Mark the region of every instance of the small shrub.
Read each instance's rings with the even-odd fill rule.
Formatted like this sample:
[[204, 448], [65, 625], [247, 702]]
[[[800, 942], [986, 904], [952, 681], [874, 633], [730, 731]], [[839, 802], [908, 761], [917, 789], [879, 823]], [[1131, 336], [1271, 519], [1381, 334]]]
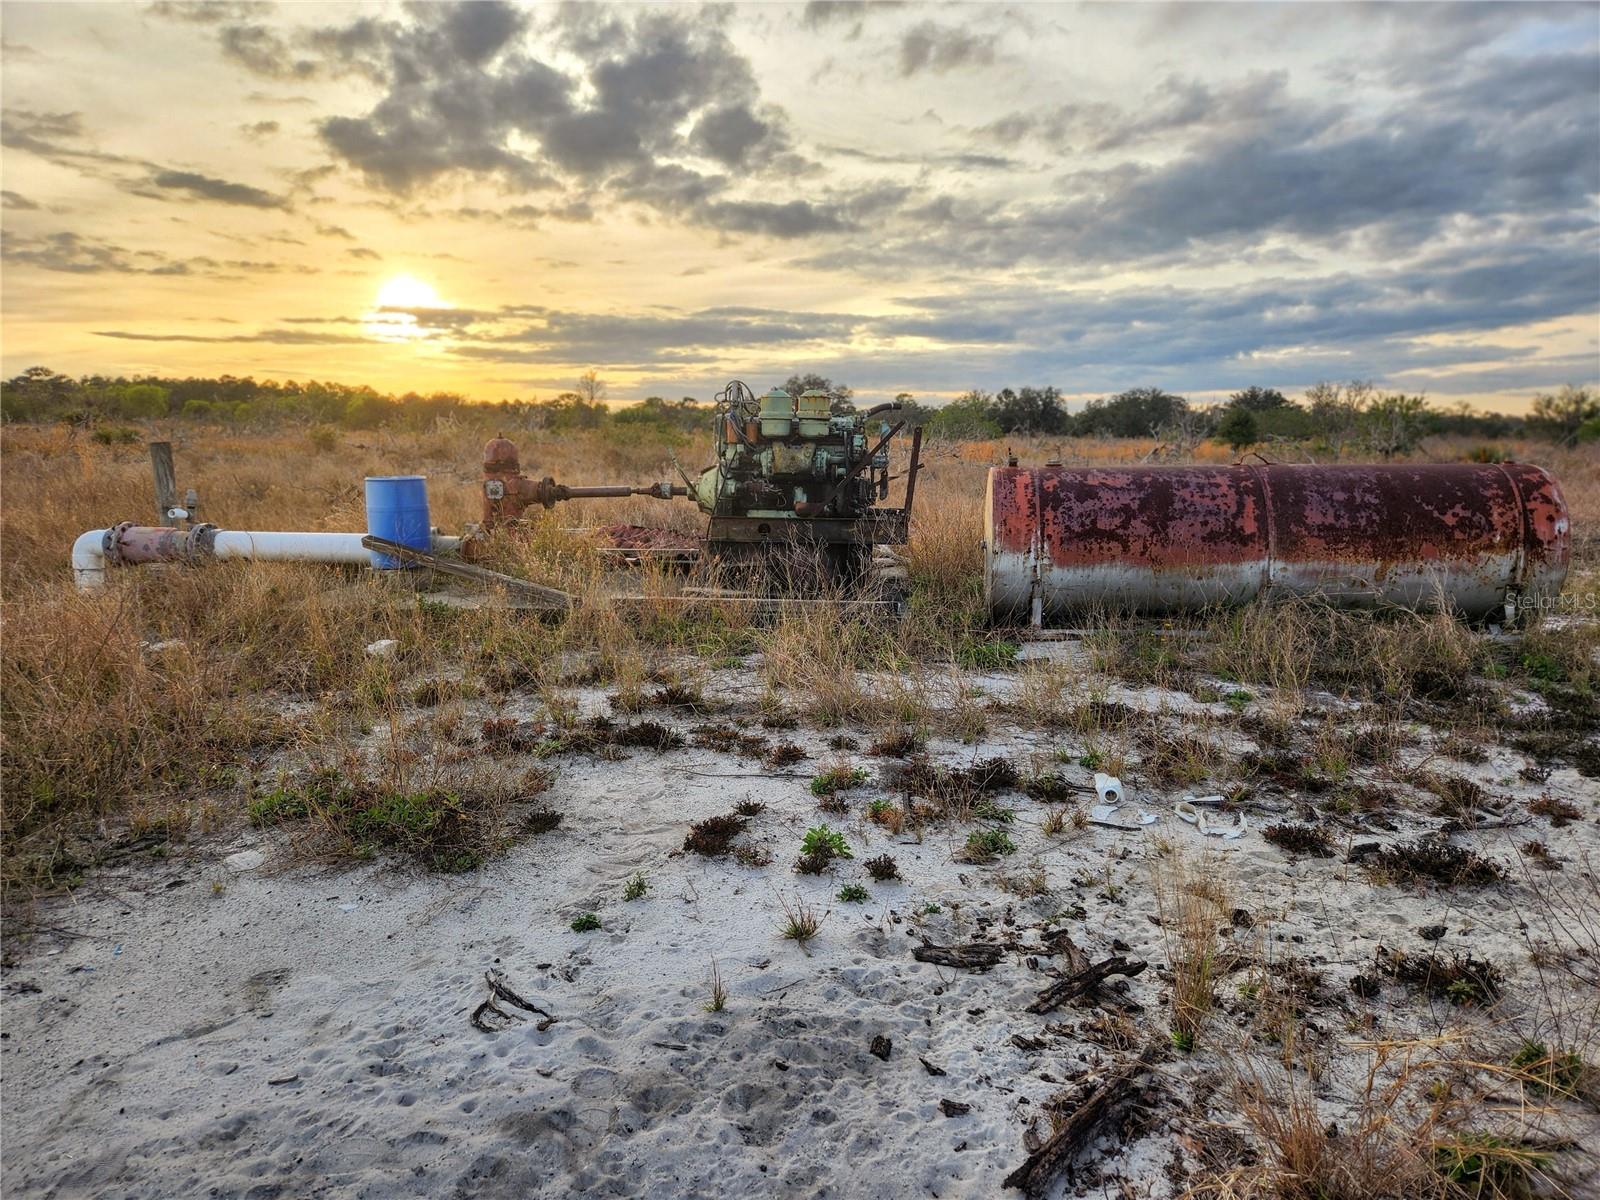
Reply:
[[924, 751], [927, 741], [919, 731], [909, 728], [901, 728], [882, 734], [869, 747], [868, 753], [876, 757], [906, 758]]
[[692, 824], [684, 844], [685, 850], [709, 857], [721, 856], [729, 852], [733, 839], [745, 828], [746, 820], [737, 814], [722, 814]]
[[663, 707], [687, 710], [694, 712], [704, 712], [708, 706], [700, 689], [696, 687], [688, 687], [674, 684], [659, 688], [649, 696], [649, 703]]
[[630, 902], [644, 897], [648, 890], [649, 886], [647, 879], [642, 873], [637, 873], [628, 880], [623, 891], [623, 899]]
[[738, 864], [747, 868], [754, 868], [768, 865], [774, 860], [771, 853], [765, 846], [747, 845], [740, 845], [733, 850], [733, 857]]
[[860, 786], [867, 781], [868, 777], [866, 770], [846, 765], [839, 765], [830, 768], [812, 778], [810, 788], [813, 795], [819, 797], [828, 797], [845, 790]]
[[1574, 820], [1581, 819], [1582, 810], [1568, 802], [1545, 795], [1529, 803], [1527, 807], [1530, 814], [1547, 817], [1553, 827], [1562, 828]]
[[1333, 853], [1332, 843], [1326, 831], [1317, 826], [1289, 823], [1279, 823], [1263, 828], [1263, 837], [1272, 844], [1290, 853], [1314, 857], [1331, 857]]
[[784, 767], [804, 760], [807, 756], [804, 750], [793, 741], [785, 740], [772, 745], [765, 755], [765, 762], [772, 767]]
[[1009, 855], [1017, 850], [1009, 835], [1004, 830], [992, 828], [979, 831], [975, 830], [969, 834], [964, 847], [963, 857], [965, 861], [979, 863], [991, 861], [997, 857]]
[[1227, 705], [1235, 712], [1242, 713], [1255, 699], [1253, 693], [1243, 689], [1236, 689], [1227, 693], [1223, 698]]
[[611, 744], [622, 747], [650, 749], [660, 752], [681, 748], [686, 744], [686, 739], [675, 730], [654, 721], [645, 721], [629, 725], [619, 726], [610, 735]]
[[595, 912], [585, 912], [574, 919], [571, 923], [571, 928], [574, 932], [583, 933], [602, 929], [602, 921]]
[[130, 445], [138, 443], [141, 435], [137, 429], [125, 426], [100, 426], [93, 431], [93, 439], [97, 444], [106, 446], [121, 445]]
[[808, 829], [802, 841], [801, 849], [803, 853], [825, 852], [829, 857], [851, 858], [852, 854], [850, 850], [844, 834], [825, 825], [818, 825]]
[[1059, 772], [1042, 772], [1027, 779], [1022, 786], [1023, 793], [1036, 802], [1057, 805], [1066, 804], [1082, 791]]
[[864, 861], [863, 866], [870, 877], [879, 882], [886, 882], [900, 878], [897, 861], [887, 854], [883, 854]]
[[870, 894], [865, 886], [857, 883], [843, 885], [837, 894], [838, 900], [845, 903], [864, 903], [870, 899]]
[[766, 806], [762, 802], [747, 798], [736, 803], [733, 811], [738, 815], [748, 818], [758, 815], [765, 810]]
[[1422, 838], [1413, 842], [1391, 846], [1372, 855], [1371, 871], [1382, 881], [1406, 884], [1430, 882], [1442, 887], [1461, 886], [1486, 886], [1502, 880], [1504, 873], [1500, 866], [1470, 850], [1455, 846], [1439, 838]]

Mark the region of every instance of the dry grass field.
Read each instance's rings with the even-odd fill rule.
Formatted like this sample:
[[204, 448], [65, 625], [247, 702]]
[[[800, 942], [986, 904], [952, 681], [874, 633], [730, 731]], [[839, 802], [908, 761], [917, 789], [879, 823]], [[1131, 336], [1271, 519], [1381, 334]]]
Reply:
[[[250, 924], [290, 963], [301, 903], [383, 878], [409, 912], [375, 925], [410, 946], [442, 912], [467, 945], [500, 910], [462, 899], [461, 880], [519, 897], [516, 920], [558, 931], [524, 953], [492, 941], [496, 964], [553, 967], [546, 1001], [587, 1012], [613, 1053], [694, 1056], [676, 1121], [725, 1119], [736, 1092], [704, 1031], [813, 1013], [853, 1066], [880, 1018], [914, 1068], [885, 1093], [903, 1110], [960, 1092], [973, 1114], [930, 1107], [924, 1155], [867, 1088], [785, 1067], [741, 1124], [745, 1145], [787, 1145], [813, 1103], [882, 1136], [856, 1153], [914, 1194], [997, 1195], [1002, 1175], [1072, 1119], [1097, 1081], [1148, 1065], [1078, 1152], [1030, 1177], [1029, 1192], [1341, 1200], [1594, 1194], [1600, 965], [1600, 458], [1534, 443], [1503, 448], [1556, 473], [1573, 514], [1575, 557], [1562, 614], [1522, 636], [1495, 638], [1441, 615], [1337, 613], [1298, 603], [1158, 624], [1105, 617], [1064, 642], [1032, 645], [985, 620], [977, 555], [985, 470], [1014, 449], [1025, 463], [1137, 461], [1150, 447], [1126, 441], [935, 444], [917, 495], [908, 616], [897, 622], [818, 609], [758, 622], [734, 606], [618, 605], [581, 526], [606, 521], [698, 528], [692, 505], [641, 500], [560, 506], [504, 554], [519, 569], [584, 597], [568, 620], [420, 599], [410, 579], [265, 563], [121, 571], [93, 596], [73, 590], [67, 552], [80, 531], [152, 516], [144, 446], [103, 446], [59, 428], [0, 430], [6, 979], [49, 989], [47, 962], [102, 963], [127, 893], [151, 916], [186, 903], [179, 924]], [[481, 428], [345, 436], [329, 449], [300, 434], [161, 427], [205, 520], [236, 529], [360, 530], [365, 474], [426, 473], [434, 522], [450, 533], [476, 517]], [[632, 1133], [578, 1116], [540, 1176], [605, 1193], [712, 1186], [694, 1147], [667, 1152], [640, 1093], [590, 1080]], [[162, 1194], [133, 1164], [161, 1145], [153, 1123], [122, 1135], [90, 1116], [54, 1123], [70, 1092], [45, 1090], [6, 1133], [48, 1155], [7, 1177], [30, 1196], [146, 1179], [127, 1194]], [[574, 483], [666, 478], [667, 447], [589, 435], [552, 438], [515, 431], [525, 472]], [[1088, 820], [1094, 771], [1120, 775], [1134, 805], [1170, 817], [1180, 796], [1213, 793], [1248, 833], [1230, 844], [1175, 819], [1125, 833]], [[1027, 1016], [1026, 999], [1087, 956], [1143, 955], [1151, 970], [1092, 989], [1047, 1017]], [[987, 943], [1008, 957], [989, 974], [911, 962], [911, 931], [925, 944]], [[386, 1120], [367, 1091], [261, 1110], [277, 1129], [351, 1103], [377, 1128]], [[467, 1086], [429, 1058], [408, 1068], [439, 1112]], [[55, 1026], [8, 997], [12, 1056]], [[805, 1183], [748, 1159], [729, 1178], [800, 1195]], [[755, 978], [775, 958], [795, 969], [782, 1014]], [[129, 1059], [117, 1086], [165, 1081], [176, 1065]], [[687, 919], [723, 965], [705, 985], [705, 954], [676, 947]], [[219, 865], [242, 850], [265, 855], [272, 882]], [[494, 1156], [460, 1115], [428, 1126]], [[370, 1170], [379, 1195], [400, 1178], [322, 1154], [320, 1170]], [[1435, 438], [1421, 457], [1459, 461], [1473, 446]], [[427, 1195], [466, 1185], [430, 1158]], [[629, 987], [651, 1011], [604, 1021]], [[211, 894], [157, 895], [177, 879], [209, 879]], [[647, 905], [682, 914], [628, 937]], [[370, 970], [389, 971], [381, 950], [341, 946]], [[157, 964], [122, 988], [160, 988]], [[85, 1147], [126, 1141], [113, 1164]], [[847, 1192], [840, 1163], [812, 1166]], [[411, 1011], [419, 1035], [446, 1013]], [[290, 1191], [307, 1181], [277, 1158]], [[471, 1076], [486, 1098], [504, 1081]]]

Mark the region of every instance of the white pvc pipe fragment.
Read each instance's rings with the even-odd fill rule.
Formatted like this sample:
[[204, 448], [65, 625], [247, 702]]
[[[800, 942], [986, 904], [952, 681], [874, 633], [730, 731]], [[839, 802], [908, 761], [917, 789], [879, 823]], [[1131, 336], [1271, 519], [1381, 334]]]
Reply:
[[[371, 566], [372, 552], [362, 545], [363, 533], [271, 531], [234, 531], [216, 530], [209, 540], [208, 556], [220, 559], [249, 559], [259, 561], [292, 561]], [[115, 528], [83, 532], [74, 542], [71, 557], [75, 581], [80, 589], [92, 589], [104, 585], [107, 562], [107, 549], [116, 533]], [[435, 552], [452, 552], [460, 546], [461, 538], [433, 533], [431, 549]]]

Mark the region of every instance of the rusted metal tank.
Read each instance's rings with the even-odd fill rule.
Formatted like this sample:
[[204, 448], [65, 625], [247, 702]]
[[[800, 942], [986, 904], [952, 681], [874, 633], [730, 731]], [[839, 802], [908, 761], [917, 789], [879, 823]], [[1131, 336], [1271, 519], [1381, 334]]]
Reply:
[[990, 469], [985, 506], [985, 587], [990, 608], [1000, 617], [1042, 619], [1091, 608], [1146, 613], [1178, 612], [1288, 596], [1320, 596], [1342, 606], [1444, 607], [1466, 617], [1514, 619], [1518, 611], [1549, 605], [1565, 580], [1570, 554], [1569, 513], [1555, 480], [1542, 468], [1520, 464], [1288, 465], [1152, 467], [1006, 467]]

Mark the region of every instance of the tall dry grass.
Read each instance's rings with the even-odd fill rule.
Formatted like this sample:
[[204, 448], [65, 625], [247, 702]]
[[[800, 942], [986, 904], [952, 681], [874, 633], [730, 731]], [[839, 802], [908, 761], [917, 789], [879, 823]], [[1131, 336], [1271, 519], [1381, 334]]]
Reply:
[[[492, 697], [518, 687], [556, 696], [581, 661], [590, 678], [639, 690], [657, 658], [690, 654], [712, 661], [762, 648], [770, 681], [826, 719], [867, 722], [922, 719], [930, 695], [949, 693], [964, 735], [978, 736], [985, 719], [948, 667], [982, 633], [981, 510], [986, 470], [1014, 449], [1024, 461], [1108, 462], [1137, 460], [1146, 448], [1131, 442], [1029, 440], [931, 446], [905, 559], [913, 591], [907, 617], [891, 629], [847, 613], [797, 613], [758, 630], [738, 606], [686, 608], [666, 598], [675, 581], [662, 576], [633, 581], [661, 601], [620, 610], [607, 602], [601, 563], [573, 526], [625, 521], [698, 531], [703, 520], [691, 504], [636, 499], [565, 505], [534, 521], [532, 536], [505, 547], [509, 568], [568, 586], [585, 600], [570, 621], [552, 625], [500, 609], [443, 613], [419, 606], [402, 583], [341, 570], [276, 564], [218, 564], [206, 569], [117, 571], [102, 594], [80, 597], [71, 586], [68, 550], [79, 533], [123, 520], [152, 521], [155, 515], [145, 446], [105, 446], [64, 427], [4, 426], [0, 431], [4, 491], [0, 514], [0, 738], [6, 878], [48, 879], [67, 842], [102, 818], [116, 818], [206, 787], [220, 764], [244, 764], [285, 739], [336, 742], [342, 725], [403, 708], [419, 674], [463, 672]], [[427, 473], [434, 522], [451, 531], [476, 518], [483, 429], [460, 425], [420, 434], [352, 433], [329, 445], [297, 430], [249, 433], [162, 422], [145, 433], [174, 443], [179, 486], [200, 491], [200, 517], [228, 529], [362, 529], [362, 476], [406, 472]], [[1218, 664], [1297, 693], [1331, 637], [1360, 638], [1358, 622], [1336, 629], [1254, 610], [1227, 617]], [[524, 471], [574, 482], [643, 481], [670, 477], [669, 447], [605, 433], [518, 435]], [[1590, 453], [1511, 445], [1506, 450], [1547, 464], [1561, 477], [1579, 532], [1575, 587], [1599, 596], [1600, 465]], [[1472, 654], [1453, 623], [1439, 622], [1370, 634], [1360, 645], [1384, 685], [1414, 678], [1419, 651], [1442, 672], [1466, 666]], [[1040, 678], [1026, 701], [1056, 721], [1071, 721], [1073, 689]], [[362, 647], [387, 636], [401, 644], [394, 660], [372, 660]], [[1433, 457], [1460, 458], [1470, 446], [1438, 442]], [[679, 446], [686, 467], [695, 468], [709, 448]], [[1207, 462], [1229, 457], [1207, 445], [1196, 453]]]

